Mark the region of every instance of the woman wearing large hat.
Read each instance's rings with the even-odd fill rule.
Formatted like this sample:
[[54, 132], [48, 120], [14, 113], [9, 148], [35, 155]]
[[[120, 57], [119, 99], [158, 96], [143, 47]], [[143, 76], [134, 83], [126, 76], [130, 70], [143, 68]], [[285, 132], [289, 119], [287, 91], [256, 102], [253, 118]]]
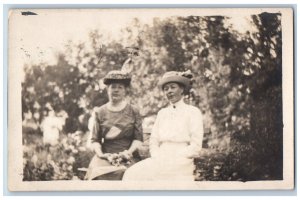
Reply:
[[128, 169], [123, 176], [123, 180], [171, 180], [190, 181], [194, 180], [193, 172], [194, 168], [193, 158], [199, 155], [199, 153], [202, 147], [203, 129], [202, 115], [199, 109], [193, 106], [184, 103], [183, 98], [186, 90], [190, 89], [191, 83], [190, 79], [178, 72], [172, 71], [164, 74], [158, 85], [162, 89], [165, 96], [169, 102], [169, 106], [159, 111], [154, 125], [152, 131], [149, 144], [151, 157], [147, 159], [137, 163]]
[[126, 101], [126, 95], [130, 85], [131, 78], [128, 73], [120, 71], [110, 71], [104, 79], [104, 83], [107, 87], [107, 91], [109, 99], [109, 102], [99, 107], [95, 108], [92, 119], [91, 132], [92, 136], [91, 141], [91, 146], [95, 154], [90, 163], [86, 176], [87, 179], [108, 180], [121, 180], [124, 172], [126, 168], [121, 165], [131, 165], [134, 161], [133, 155], [142, 141], [142, 131], [141, 118], [137, 109], [136, 109]]

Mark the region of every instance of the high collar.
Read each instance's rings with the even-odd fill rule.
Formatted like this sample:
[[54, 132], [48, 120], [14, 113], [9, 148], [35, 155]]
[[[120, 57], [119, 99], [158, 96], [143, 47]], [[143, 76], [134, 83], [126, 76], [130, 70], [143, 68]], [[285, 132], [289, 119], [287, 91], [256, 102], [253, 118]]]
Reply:
[[173, 104], [174, 103], [170, 103], [170, 107], [173, 108], [178, 108], [184, 106], [182, 105], [186, 105], [185, 104], [183, 100], [183, 98], [180, 98], [182, 99], [177, 102]]
[[109, 102], [107, 103], [107, 107], [110, 111], [114, 112], [118, 112], [124, 109], [127, 105], [127, 101], [123, 100], [121, 103], [116, 106], [112, 105], [111, 102]]

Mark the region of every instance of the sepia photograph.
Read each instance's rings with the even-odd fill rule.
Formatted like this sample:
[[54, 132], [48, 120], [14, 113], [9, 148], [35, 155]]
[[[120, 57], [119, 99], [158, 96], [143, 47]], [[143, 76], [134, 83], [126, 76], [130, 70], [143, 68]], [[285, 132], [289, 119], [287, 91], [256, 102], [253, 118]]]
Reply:
[[114, 9], [10, 9], [8, 19], [8, 82], [8, 185], [10, 191], [92, 191], [125, 190], [289, 190], [294, 189], [294, 137], [293, 10], [289, 8], [156, 8], [149, 9], [121, 8]]

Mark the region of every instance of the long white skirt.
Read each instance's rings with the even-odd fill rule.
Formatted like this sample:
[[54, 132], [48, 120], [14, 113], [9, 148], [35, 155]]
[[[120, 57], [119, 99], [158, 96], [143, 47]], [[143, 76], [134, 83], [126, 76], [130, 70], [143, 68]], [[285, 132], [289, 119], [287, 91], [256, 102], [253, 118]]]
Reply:
[[157, 181], [172, 180], [172, 181], [176, 180], [181, 181], [193, 181], [194, 179], [193, 172], [195, 167], [192, 159], [184, 157], [182, 153], [187, 146], [187, 143], [163, 143], [159, 149], [159, 155], [156, 157], [152, 157], [139, 162], [127, 169], [123, 177], [123, 181], [137, 181], [135, 180], [146, 181], [150, 180]]

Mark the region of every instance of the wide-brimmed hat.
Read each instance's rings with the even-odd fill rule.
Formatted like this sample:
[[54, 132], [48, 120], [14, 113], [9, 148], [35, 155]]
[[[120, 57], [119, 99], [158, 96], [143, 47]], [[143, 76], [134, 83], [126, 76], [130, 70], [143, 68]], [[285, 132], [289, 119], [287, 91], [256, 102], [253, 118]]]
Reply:
[[128, 86], [129, 85], [130, 85], [131, 80], [131, 76], [127, 73], [122, 71], [116, 70], [112, 70], [114, 71], [110, 71], [104, 78], [103, 83], [106, 85], [110, 85], [112, 83], [122, 83]]
[[173, 82], [178, 83], [184, 86], [186, 88], [184, 89], [189, 89], [191, 86], [191, 80], [188, 78], [184, 76], [182, 72], [172, 71], [170, 71], [165, 73], [158, 83], [159, 87], [163, 88], [165, 84]]

